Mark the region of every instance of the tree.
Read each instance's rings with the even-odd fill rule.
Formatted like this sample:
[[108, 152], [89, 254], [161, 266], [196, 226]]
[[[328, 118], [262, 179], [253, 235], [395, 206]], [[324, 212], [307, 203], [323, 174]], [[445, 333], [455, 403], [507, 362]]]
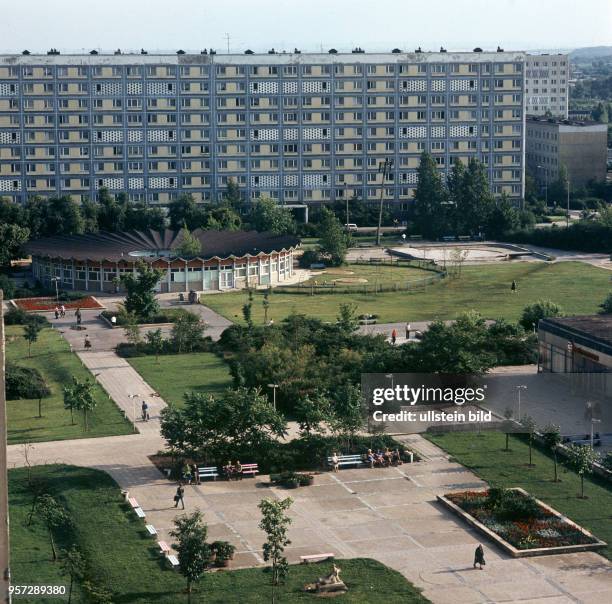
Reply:
[[81, 213], [79, 204], [68, 195], [64, 195], [59, 197], [51, 197], [45, 202], [43, 212], [44, 218], [42, 235], [48, 236], [53, 235], [60, 235], [81, 234], [84, 232], [85, 222]]
[[307, 395], [299, 400], [294, 409], [294, 416], [298, 423], [301, 433], [309, 437], [312, 433], [322, 429], [322, 424], [330, 422], [331, 416], [331, 409], [329, 399], [321, 394], [316, 394], [312, 395]]
[[163, 349], [165, 340], [162, 335], [162, 330], [159, 328], [155, 330], [148, 331], [145, 336], [147, 343], [153, 350], [155, 354], [156, 362], [159, 363], [159, 356]]
[[194, 229], [201, 228], [205, 225], [207, 217], [205, 210], [197, 205], [191, 194], [181, 194], [178, 198], [170, 203], [168, 207], [168, 216], [170, 229], [177, 231], [186, 225], [188, 229]]
[[233, 231], [240, 230], [242, 224], [242, 220], [239, 214], [229, 205], [222, 205], [222, 206], [211, 208], [208, 213], [205, 225], [206, 230], [217, 230], [215, 231], [228, 230]]
[[551, 423], [544, 428], [542, 433], [545, 445], [553, 453], [554, 473], [554, 482], [558, 482], [557, 461], [557, 457], [558, 447], [562, 440], [559, 426]]
[[14, 295], [15, 291], [15, 287], [13, 281], [9, 277], [9, 276], [4, 274], [0, 274], [0, 288], [3, 292], [3, 296], [5, 300], [10, 300]]
[[4, 267], [9, 266], [11, 261], [22, 257], [22, 246], [28, 241], [30, 234], [30, 230], [26, 227], [20, 226], [19, 224], [5, 223], [0, 223], [0, 267]]
[[495, 202], [495, 206], [493, 207], [486, 226], [486, 230], [488, 238], [499, 238], [509, 232], [517, 230], [520, 226], [520, 215], [518, 210], [510, 201], [506, 193], [503, 193], [499, 199]]
[[138, 349], [142, 342], [142, 337], [139, 324], [138, 319], [134, 313], [125, 313], [125, 318], [124, 331], [126, 338], [131, 345]]
[[201, 251], [201, 244], [198, 238], [193, 235], [185, 225], [180, 232], [181, 241], [176, 251], [182, 258], [191, 258], [197, 256]]
[[72, 422], [74, 425], [73, 416], [73, 410], [79, 410], [83, 412], [84, 418], [84, 431], [88, 431], [88, 414], [96, 407], [97, 403], [94, 393], [94, 382], [86, 379], [81, 381], [73, 376], [73, 385], [64, 387], [64, 407], [70, 409]]
[[344, 263], [348, 247], [348, 235], [343, 228], [341, 223], [331, 211], [326, 208], [322, 208], [319, 230], [319, 252], [328, 258], [331, 265], [338, 266]]
[[558, 178], [550, 184], [549, 182], [548, 191], [548, 198], [553, 205], [565, 205], [567, 198], [569, 179], [567, 170], [564, 164], [560, 164], [558, 171]]
[[197, 509], [194, 513], [178, 516], [174, 521], [175, 528], [170, 531], [170, 535], [177, 540], [173, 545], [176, 550], [179, 563], [179, 571], [187, 580], [188, 601], [190, 602], [194, 583], [200, 580], [206, 569], [211, 559], [211, 546], [206, 542], [207, 536], [207, 526], [203, 521], [203, 514]]
[[125, 212], [125, 206], [119, 203], [109, 192], [107, 188], [101, 188], [98, 193], [98, 217], [97, 215], [99, 229], [103, 231], [114, 232], [124, 230]]
[[593, 120], [602, 123], [608, 123], [609, 119], [608, 111], [608, 107], [600, 101], [592, 112], [592, 116]]
[[68, 592], [68, 604], [71, 603], [73, 588], [75, 581], [79, 581], [83, 579], [85, 571], [85, 561], [81, 553], [76, 547], [72, 546], [69, 550], [62, 550], [62, 557], [60, 561], [63, 574], [69, 577], [70, 580]]
[[189, 312], [185, 312], [180, 314], [176, 319], [172, 327], [170, 338], [175, 349], [179, 353], [192, 351], [201, 343], [206, 325], [197, 315]]
[[42, 328], [40, 324], [32, 321], [28, 321], [24, 326], [24, 337], [28, 344], [28, 357], [31, 357], [31, 347], [33, 343], [37, 341], [40, 332]]
[[52, 551], [52, 559], [55, 563], [57, 559], [57, 554], [53, 532], [67, 523], [68, 518], [63, 507], [49, 494], [42, 494], [38, 499], [36, 503], [36, 511], [47, 529]]
[[121, 278], [121, 282], [125, 288], [127, 293], [124, 305], [125, 309], [128, 313], [133, 313], [141, 320], [146, 321], [151, 319], [159, 310], [159, 304], [155, 297], [155, 288], [164, 274], [164, 271], [154, 268], [143, 261], [139, 261], [136, 266], [137, 274], [125, 273]]
[[349, 450], [351, 449], [353, 440], [356, 433], [363, 428], [365, 421], [365, 416], [360, 386], [349, 383], [345, 383], [338, 388], [334, 393], [331, 405], [332, 415], [329, 422], [331, 429], [345, 439]]
[[593, 464], [598, 461], [599, 455], [592, 449], [588, 446], [583, 446], [575, 444], [571, 444], [566, 449], [568, 456], [567, 458], [568, 464], [580, 477], [581, 481], [581, 493], [579, 497], [583, 499], [585, 498], [584, 491], [584, 476], [593, 472]]
[[263, 515], [258, 527], [268, 535], [266, 541], [263, 545], [263, 557], [266, 562], [271, 561], [272, 579], [272, 601], [275, 602], [275, 589], [286, 576], [290, 567], [284, 555], [284, 548], [291, 543], [287, 536], [288, 528], [292, 521], [286, 513], [294, 501], [289, 497], [283, 500], [263, 499], [258, 506]]
[[277, 235], [294, 233], [296, 229], [295, 221], [289, 209], [280, 206], [273, 200], [269, 198], [261, 198], [256, 203], [251, 213], [251, 222], [255, 229], [260, 232], [270, 232]]
[[84, 233], [96, 233], [99, 231], [98, 214], [99, 209], [96, 203], [85, 197], [81, 202], [81, 206], [80, 208], [84, 223]]
[[520, 325], [527, 331], [531, 331], [537, 328], [540, 320], [546, 318], [563, 316], [563, 310], [559, 305], [549, 300], [538, 300], [538, 301], [525, 307], [520, 320], [519, 321]]
[[420, 157], [420, 161], [417, 176], [418, 183], [414, 193], [413, 209], [415, 226], [419, 234], [428, 239], [436, 239], [443, 235], [448, 227], [446, 222], [448, 194], [443, 182], [441, 173], [438, 169], [432, 156], [428, 152], [423, 152]]
[[602, 304], [600, 305], [601, 309], [600, 314], [612, 314], [612, 292], [607, 295], [607, 296]]
[[182, 454], [215, 461], [237, 456], [237, 450], [264, 452], [275, 437], [282, 437], [285, 433], [285, 422], [283, 417], [273, 409], [266, 397], [262, 395], [259, 389], [239, 388], [225, 391], [222, 395], [213, 395], [196, 392], [186, 392], [184, 408], [177, 409], [171, 405], [161, 412], [161, 432], [170, 447]]
[[230, 207], [234, 210], [239, 210], [242, 204], [242, 200], [238, 184], [234, 178], [228, 178], [226, 191], [224, 197], [225, 200], [229, 207]]
[[355, 304], [341, 303], [339, 307], [339, 313], [337, 317], [337, 324], [338, 328], [343, 335], [349, 336], [355, 333], [359, 326], [359, 321], [356, 315], [357, 306]]
[[252, 313], [253, 295], [252, 291], [249, 289], [248, 296], [248, 301], [243, 305], [242, 310], [243, 317], [248, 327], [251, 328], [253, 327]]
[[520, 423], [521, 427], [528, 436], [529, 460], [528, 467], [533, 467], [535, 464], [532, 463], [532, 452], [533, 438], [535, 433], [537, 429], [537, 425], [535, 421], [531, 416], [526, 415], [520, 419]]

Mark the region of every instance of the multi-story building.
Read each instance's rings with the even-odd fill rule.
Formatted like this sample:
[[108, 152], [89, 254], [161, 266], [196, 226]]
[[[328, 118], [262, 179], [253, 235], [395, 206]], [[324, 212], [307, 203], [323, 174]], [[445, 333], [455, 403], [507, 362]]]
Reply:
[[[220, 199], [230, 178], [236, 181], [246, 199], [269, 196], [283, 202], [326, 202], [350, 196], [376, 201], [384, 186], [384, 199], [405, 209], [416, 185], [419, 155], [426, 150], [432, 153], [441, 171], [447, 172], [455, 161], [476, 157], [486, 164], [493, 192], [521, 199], [524, 187], [524, 53], [366, 53], [199, 55], [179, 53], [175, 55], [0, 55], [0, 195], [22, 201], [33, 195], [71, 194], [75, 199], [94, 198], [102, 186], [114, 193], [125, 191], [131, 199], [165, 204], [182, 192], [191, 192], [198, 202]], [[394, 163], [383, 186], [378, 164], [387, 157]]]
[[565, 167], [572, 188], [585, 185], [591, 181], [601, 181], [606, 179], [607, 163], [607, 125], [594, 122], [586, 122], [528, 117], [526, 121], [526, 145], [527, 167], [540, 186], [545, 188], [559, 178], [559, 170], [561, 166]]
[[526, 75], [525, 80], [526, 110], [528, 115], [543, 116], [549, 112], [553, 117], [568, 118], [570, 67], [569, 56], [565, 54], [526, 55]]

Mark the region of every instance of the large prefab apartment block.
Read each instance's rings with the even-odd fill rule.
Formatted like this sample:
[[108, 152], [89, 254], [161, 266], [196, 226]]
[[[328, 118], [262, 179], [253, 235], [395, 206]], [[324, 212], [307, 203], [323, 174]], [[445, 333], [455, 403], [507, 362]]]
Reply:
[[569, 55], [564, 54], [543, 54], [539, 55], [526, 55], [526, 110], [528, 115], [539, 116], [548, 116], [567, 119], [568, 115], [570, 67]]
[[[278, 54], [74, 55], [0, 55], [0, 195], [21, 202], [34, 195], [70, 194], [77, 200], [96, 197], [101, 188], [129, 194], [130, 199], [166, 204], [182, 192], [192, 193], [197, 201], [220, 200], [230, 179], [235, 180], [246, 200], [269, 196], [283, 203], [322, 203], [355, 196], [367, 201], [379, 200], [382, 188], [385, 200], [406, 210], [416, 186], [419, 156], [429, 150], [443, 174], [449, 172], [455, 160], [478, 159], [485, 163], [493, 191], [519, 200], [523, 195], [525, 116], [525, 53], [346, 53], [305, 54], [297, 53]], [[378, 165], [387, 158], [393, 162], [384, 184]]]

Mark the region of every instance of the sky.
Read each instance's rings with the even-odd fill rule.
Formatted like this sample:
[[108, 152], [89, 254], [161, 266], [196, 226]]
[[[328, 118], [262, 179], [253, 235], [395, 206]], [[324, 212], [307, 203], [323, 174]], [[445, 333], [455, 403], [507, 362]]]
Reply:
[[358, 45], [368, 51], [388, 51], [395, 47], [411, 51], [420, 46], [425, 50], [438, 50], [441, 45], [450, 50], [470, 50], [476, 46], [486, 49], [526, 50], [571, 49], [585, 46], [612, 45], [612, 0], [234, 0], [214, 1], [204, 0], [0, 0], [0, 53], [19, 52], [26, 48], [33, 52], [45, 51], [52, 47], [64, 52], [87, 50], [127, 50], [199, 51], [204, 48], [214, 48], [220, 53], [230, 51], [240, 53], [249, 48], [257, 52], [291, 50], [296, 47], [304, 51], [317, 52], [333, 48], [345, 52]]

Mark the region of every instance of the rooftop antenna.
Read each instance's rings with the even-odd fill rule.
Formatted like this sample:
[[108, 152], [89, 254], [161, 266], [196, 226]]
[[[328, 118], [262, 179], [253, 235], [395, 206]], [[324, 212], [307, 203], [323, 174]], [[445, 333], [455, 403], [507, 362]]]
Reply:
[[230, 34], [226, 32], [224, 36], [227, 42], [227, 53], [230, 54]]

